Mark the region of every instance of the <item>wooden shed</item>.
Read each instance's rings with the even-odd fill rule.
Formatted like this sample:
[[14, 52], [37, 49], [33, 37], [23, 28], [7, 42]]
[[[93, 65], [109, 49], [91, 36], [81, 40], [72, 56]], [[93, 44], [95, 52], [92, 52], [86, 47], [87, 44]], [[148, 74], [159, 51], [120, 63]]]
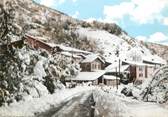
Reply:
[[104, 75], [103, 77], [104, 83], [105, 85], [110, 86], [116, 87], [116, 86], [120, 84], [120, 78], [112, 75]]

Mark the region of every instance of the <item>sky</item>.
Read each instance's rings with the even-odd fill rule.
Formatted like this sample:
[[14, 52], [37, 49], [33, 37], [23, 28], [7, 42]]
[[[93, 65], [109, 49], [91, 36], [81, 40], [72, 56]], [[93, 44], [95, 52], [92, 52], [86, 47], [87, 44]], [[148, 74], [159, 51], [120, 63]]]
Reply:
[[137, 38], [135, 39], [146, 41], [163, 44], [168, 45], [168, 0], [33, 0], [39, 3], [55, 9], [65, 13], [75, 18], [88, 21], [99, 20], [97, 21], [112, 23], [116, 23], [123, 29], [131, 36]]

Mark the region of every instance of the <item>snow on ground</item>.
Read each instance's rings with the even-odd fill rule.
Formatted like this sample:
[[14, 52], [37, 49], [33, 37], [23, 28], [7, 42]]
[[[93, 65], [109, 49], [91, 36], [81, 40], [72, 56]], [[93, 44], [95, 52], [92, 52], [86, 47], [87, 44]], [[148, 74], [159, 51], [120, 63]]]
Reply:
[[[107, 88], [102, 90], [100, 89], [98, 89], [98, 90], [94, 92], [94, 100], [96, 101], [95, 110], [95, 116], [98, 117], [129, 117], [129, 112], [126, 105], [125, 106], [124, 102], [120, 101], [118, 98], [119, 96], [115, 95], [117, 94], [116, 90], [110, 89]], [[113, 93], [111, 92], [109, 91], [113, 91]]]
[[[87, 94], [86, 92], [79, 94], [81, 95], [75, 96], [70, 100], [67, 102], [66, 102], [56, 109], [52, 110], [53, 111], [56, 113], [52, 114], [51, 111], [47, 113], [49, 113], [50, 114], [49, 116], [52, 115], [52, 117], [87, 117], [91, 114], [89, 113], [91, 109], [90, 105], [91, 107], [90, 100], [91, 102], [92, 91], [87, 91]], [[44, 117], [48, 116], [48, 114], [46, 116], [46, 114], [44, 115], [43, 113]]]
[[35, 113], [38, 113], [43, 112], [49, 109], [54, 106], [59, 104], [63, 101], [69, 100], [70, 99], [76, 95], [80, 95], [82, 93], [86, 91], [92, 90], [93, 88], [94, 87], [78, 86], [76, 88], [70, 89], [57, 90], [56, 93], [52, 94], [45, 95], [47, 96], [43, 96], [39, 98], [37, 98], [27, 97], [26, 100], [18, 102], [12, 103], [12, 104], [8, 106], [4, 106], [0, 108], [0, 116], [34, 116]]
[[134, 99], [131, 97], [126, 97], [120, 93], [123, 87], [126, 87], [123, 85], [119, 85], [119, 89], [117, 90], [116, 88], [108, 87], [98, 88], [98, 89], [94, 94], [94, 98], [96, 102], [96, 110], [95, 112], [97, 116], [112, 117], [167, 117], [168, 115], [168, 110], [166, 107], [168, 106], [164, 106], [156, 103], [145, 102]]
[[168, 117], [168, 109], [162, 107], [162, 106], [155, 103], [141, 102], [134, 104], [128, 104], [127, 107], [130, 111], [131, 110], [130, 112], [133, 117]]
[[[34, 116], [35, 113], [45, 112], [46, 111], [53, 107], [57, 106], [58, 105], [62, 102], [64, 102], [73, 98], [73, 97], [81, 95], [82, 93], [89, 94], [89, 90], [93, 92], [94, 99], [96, 103], [95, 107], [95, 116], [98, 117], [127, 117], [167, 117], [168, 113], [168, 109], [166, 107], [168, 106], [165, 106], [154, 103], [145, 102], [134, 99], [131, 97], [126, 97], [122, 94], [120, 93], [123, 87], [126, 87], [123, 85], [119, 85], [118, 89], [118, 91], [116, 87], [102, 86], [103, 87], [94, 86], [96, 87], [81, 86], [76, 86], [78, 87], [72, 89], [68, 89], [58, 90], [52, 95], [49, 94], [40, 98], [36, 98], [28, 97], [23, 101], [13, 103], [9, 106], [4, 106], [0, 108], [0, 116]], [[83, 101], [86, 100], [84, 96], [83, 100], [82, 98], [79, 100]]]

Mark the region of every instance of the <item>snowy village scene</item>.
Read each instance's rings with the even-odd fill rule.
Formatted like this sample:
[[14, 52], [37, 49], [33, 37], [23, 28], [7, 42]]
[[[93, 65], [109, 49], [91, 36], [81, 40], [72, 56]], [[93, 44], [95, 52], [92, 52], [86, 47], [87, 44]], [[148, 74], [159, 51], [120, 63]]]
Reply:
[[0, 117], [168, 117], [168, 11], [168, 0], [0, 0]]

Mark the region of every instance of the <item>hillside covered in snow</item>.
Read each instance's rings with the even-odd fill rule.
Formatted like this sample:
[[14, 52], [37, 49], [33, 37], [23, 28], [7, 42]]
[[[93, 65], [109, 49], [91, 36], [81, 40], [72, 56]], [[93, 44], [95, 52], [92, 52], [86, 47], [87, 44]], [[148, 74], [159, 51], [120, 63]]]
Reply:
[[[131, 37], [123, 30], [117, 25], [115, 24], [101, 23], [96, 21], [90, 22], [81, 21], [73, 18], [59, 11], [40, 5], [36, 3], [32, 0], [11, 0], [12, 4], [14, 5], [16, 14], [15, 23], [16, 31], [15, 29], [16, 34], [11, 37], [12, 40], [16, 40], [18, 39], [20, 34], [27, 33], [40, 38], [40, 39], [44, 39], [48, 41], [49, 42], [53, 42], [58, 44], [62, 44], [81, 49], [100, 53], [107, 57], [113, 56], [117, 48], [120, 52], [120, 56], [125, 56], [126, 57], [130, 55], [125, 55], [125, 53], [131, 51], [135, 49], [137, 53], [141, 54], [145, 56], [151, 56], [151, 54], [156, 54], [162, 57], [166, 58], [167, 53], [164, 51], [155, 51], [155, 53], [153, 53], [154, 49], [151, 47], [155, 47], [157, 48], [159, 46], [154, 46], [155, 44], [152, 45], [150, 44], [141, 43]], [[166, 48], [165, 46], [161, 46], [161, 48]], [[3, 0], [2, 3], [8, 0]]]
[[[79, 34], [81, 38], [85, 36], [88, 40], [93, 41], [95, 42], [98, 49], [100, 51], [107, 61], [112, 62], [117, 59], [117, 57], [124, 61], [129, 61], [140, 62], [145, 59], [149, 59], [159, 63], [165, 63], [167, 62], [160, 57], [155, 54], [154, 54], [147, 48], [136, 40], [132, 40], [129, 36], [124, 33], [118, 36], [110, 33], [104, 30], [93, 29], [89, 28], [78, 28], [76, 32]], [[118, 56], [116, 53], [118, 50]]]

